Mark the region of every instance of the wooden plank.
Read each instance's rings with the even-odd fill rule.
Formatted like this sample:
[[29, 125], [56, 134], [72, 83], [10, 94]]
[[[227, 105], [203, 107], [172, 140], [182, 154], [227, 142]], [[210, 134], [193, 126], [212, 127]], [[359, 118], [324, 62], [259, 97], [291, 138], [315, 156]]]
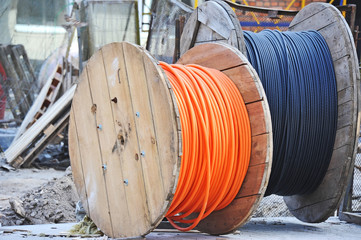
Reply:
[[[296, 31], [308, 30], [313, 29], [318, 30], [323, 28], [337, 21], [337, 13], [333, 12], [330, 12], [328, 7], [319, 5], [317, 6], [313, 6], [318, 8], [317, 9], [313, 9], [312, 12], [308, 13], [304, 13], [305, 12], [304, 10], [302, 14], [301, 11], [295, 16], [289, 27], [289, 30]], [[297, 17], [299, 14], [307, 16], [303, 18], [301, 15], [302, 19]], [[323, 10], [318, 10], [321, 9]]]
[[251, 153], [250, 166], [253, 166], [265, 163], [265, 158], [266, 160], [269, 155], [269, 153], [268, 152], [270, 147], [268, 146], [269, 142], [268, 143], [270, 135], [269, 133], [265, 133], [260, 135], [252, 136], [252, 146]]
[[350, 73], [352, 73], [352, 69], [354, 69], [354, 67], [350, 61], [350, 56], [348, 55], [346, 56], [341, 58], [335, 61], [334, 62], [334, 68], [337, 81], [337, 91], [339, 92], [347, 88], [353, 87], [353, 84], [351, 80], [350, 82]]
[[41, 90], [38, 96], [29, 110], [26, 115], [14, 138], [12, 145], [13, 145], [16, 140], [24, 133], [29, 126], [29, 124], [33, 122], [34, 118], [46, 99], [48, 91], [51, 86], [53, 78], [57, 71], [58, 71], [59, 65], [56, 65], [52, 72], [43, 88]]
[[[216, 48], [211, 49], [203, 44], [198, 46], [192, 51], [192, 55], [188, 54], [183, 54], [177, 63], [183, 64], [192, 62], [204, 66], [211, 68], [217, 69], [221, 71], [235, 67], [241, 65], [245, 65], [247, 60], [244, 56], [244, 58], [239, 57], [239, 55], [234, 54], [233, 50], [230, 49]], [[218, 56], [218, 60], [216, 61], [213, 59], [217, 59]], [[222, 59], [222, 61], [219, 60]]]
[[248, 74], [244, 75], [246, 76], [248, 75], [250, 76], [248, 77], [244, 77], [242, 82], [237, 83], [236, 85], [237, 87], [240, 91], [242, 95], [243, 99], [246, 104], [258, 101], [263, 99], [262, 98], [259, 92], [254, 90], [260, 88], [259, 83], [255, 82], [252, 76], [249, 75], [249, 67], [245, 65], [241, 66], [243, 65], [230, 69], [222, 71], [229, 77], [234, 78], [234, 76], [239, 75], [243, 75], [246, 71]]
[[87, 66], [83, 71], [78, 87], [73, 99], [72, 106], [72, 111], [74, 115], [75, 132], [69, 132], [69, 135], [73, 134], [77, 135], [79, 149], [81, 158], [76, 160], [81, 162], [85, 184], [85, 188], [87, 189], [88, 204], [89, 212], [87, 212], [91, 219], [103, 219], [95, 224], [106, 233], [112, 233], [112, 225], [108, 200], [104, 171], [106, 171], [101, 155], [99, 147], [99, 140], [97, 135], [97, 131], [101, 131], [97, 127], [93, 109], [92, 110], [93, 103], [89, 86], [87, 71]]
[[[13, 165], [13, 161], [25, 151], [30, 143], [39, 135], [46, 126], [56, 118], [61, 111], [69, 105], [71, 101], [75, 91], [75, 85], [61, 97], [44, 115], [41, 119], [40, 119], [15, 141], [12, 144], [5, 152], [5, 156], [9, 164]], [[20, 167], [22, 163], [18, 163], [15, 167]]]
[[338, 116], [337, 125], [337, 129], [340, 129], [346, 126], [352, 125], [354, 119], [350, 118], [350, 112], [353, 112], [354, 105], [354, 101], [348, 101], [348, 102], [341, 104], [338, 105]]
[[[348, 126], [341, 128], [336, 131], [336, 136], [334, 145], [334, 149], [337, 149], [341, 147], [346, 145], [350, 145], [351, 143], [350, 138], [354, 137], [353, 126]], [[353, 141], [352, 144], [353, 146]]]
[[[91, 107], [87, 110], [93, 114], [93, 120], [85, 119], [83, 115], [90, 113], [74, 111], [76, 123], [78, 118], [82, 118], [82, 128], [97, 128], [95, 142], [86, 141], [80, 142], [81, 138], [89, 138], [85, 131], [79, 132], [79, 125], [68, 134], [72, 135], [77, 132], [80, 154], [76, 154], [74, 148], [70, 156], [79, 166], [82, 159], [87, 159], [87, 165], [106, 165], [106, 169], [103, 173], [103, 180], [98, 177], [92, 184], [98, 184], [104, 193], [109, 210], [103, 208], [102, 204], [96, 205], [90, 199], [92, 195], [102, 199], [98, 189], [88, 187], [87, 180], [93, 173], [88, 169], [78, 167], [76, 171], [82, 171], [77, 176], [84, 176], [86, 187], [82, 199], [87, 199], [90, 213], [97, 212], [97, 216], [92, 216], [93, 221], [110, 237], [133, 237], [142, 236], [148, 233], [158, 225], [166, 213], [174, 193], [178, 174], [180, 168], [178, 130], [180, 126], [177, 119], [179, 117], [169, 84], [163, 72], [154, 59], [140, 47], [127, 43], [111, 43], [100, 49], [89, 61], [86, 68], [89, 76], [90, 98], [84, 98], [80, 95], [83, 101], [73, 102], [73, 109], [84, 108], [84, 103]], [[83, 153], [84, 149], [91, 149], [95, 147], [93, 154]], [[84, 189], [82, 182], [78, 179], [79, 188]], [[111, 226], [106, 228], [104, 224]]]
[[23, 165], [21, 166], [27, 167], [31, 167], [31, 164], [41, 152], [45, 149], [47, 145], [53, 141], [64, 128], [68, 125], [70, 112], [70, 107], [69, 105], [69, 109], [65, 112], [60, 120], [56, 123], [52, 124], [44, 131], [40, 141], [36, 142], [34, 146], [29, 147], [27, 148], [32, 150], [31, 151], [26, 153], [26, 156], [23, 157]]
[[[106, 63], [110, 61], [102, 57], [108, 55], [99, 50], [87, 64], [87, 70], [92, 106], [96, 105], [96, 110], [93, 111], [95, 119], [95, 125], [98, 129], [97, 134], [98, 142], [97, 144], [100, 151], [101, 161], [106, 168], [103, 173], [105, 184], [105, 192], [107, 196], [107, 204], [109, 205], [111, 229], [110, 234], [113, 235], [120, 230], [119, 226], [123, 226], [124, 222], [124, 217], [129, 218], [128, 209], [123, 207], [119, 199], [125, 199], [125, 189], [124, 180], [120, 164], [118, 152], [114, 149], [118, 148], [119, 140], [114, 126], [112, 104], [108, 86]], [[120, 216], [123, 216], [123, 221], [119, 221]], [[97, 221], [101, 221], [104, 219], [97, 219]], [[108, 74], [114, 74], [112, 71]], [[129, 179], [130, 183], [133, 179]], [[114, 56], [109, 56], [111, 58]]]
[[352, 212], [340, 212], [339, 215], [341, 221], [345, 221], [349, 223], [354, 223], [360, 225], [361, 225], [361, 214], [360, 212], [356, 213]]
[[[153, 60], [149, 53], [145, 52], [143, 59], [149, 94], [153, 115], [152, 115], [154, 123], [155, 134], [156, 134], [155, 138], [158, 148], [163, 149], [161, 148], [171, 149], [175, 146], [179, 147], [180, 152], [177, 157], [172, 151], [164, 151], [158, 150], [161, 162], [160, 167], [162, 172], [161, 175], [163, 178], [164, 194], [175, 191], [175, 185], [172, 183], [177, 180], [177, 169], [180, 169], [182, 150], [181, 142], [182, 143], [181, 134], [178, 141], [180, 145], [176, 146], [176, 139], [178, 139], [177, 131], [181, 129], [180, 117], [174, 93], [168, 81], [162, 73], [160, 67], [155, 67], [158, 63]], [[169, 203], [170, 206], [171, 200], [170, 196], [164, 196]], [[159, 91], [159, 89], [168, 89], [169, 93], [165, 91]], [[164, 181], [164, 179], [172, 179], [172, 181]], [[169, 208], [166, 203], [163, 208]], [[165, 119], [170, 119], [172, 120], [165, 121]], [[170, 136], [171, 141], [167, 140]], [[160, 221], [163, 219], [157, 219]]]
[[262, 190], [261, 185], [263, 182], [264, 175], [264, 171], [266, 166], [265, 164], [259, 164], [257, 165], [249, 166], [247, 173], [247, 175], [245, 178], [241, 188], [239, 192], [236, 197], [236, 198], [240, 198], [258, 194], [261, 194]]
[[256, 102], [248, 104], [246, 106], [248, 113], [250, 119], [252, 136], [255, 136], [263, 134], [267, 132], [266, 127], [264, 110], [264, 106], [263, 106], [262, 102]]
[[88, 214], [90, 213], [88, 205], [88, 199], [86, 185], [84, 175], [83, 164], [81, 160], [81, 155], [78, 143], [79, 143], [78, 137], [77, 134], [73, 134], [76, 132], [76, 126], [75, 122], [73, 109], [71, 109], [69, 123], [68, 145], [69, 151], [69, 155], [73, 157], [70, 160], [72, 170], [73, 180], [77, 190], [78, 195], [82, 203], [83, 207]]
[[349, 87], [339, 91], [338, 94], [338, 105], [344, 104], [345, 103], [349, 101], [354, 101], [354, 91], [353, 87]]

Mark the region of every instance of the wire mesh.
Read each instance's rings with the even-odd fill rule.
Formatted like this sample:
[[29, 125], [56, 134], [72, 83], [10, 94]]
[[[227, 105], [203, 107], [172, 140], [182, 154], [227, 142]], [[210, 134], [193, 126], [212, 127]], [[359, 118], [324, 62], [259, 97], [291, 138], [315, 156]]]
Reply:
[[[355, 163], [353, 180], [352, 197], [352, 201], [351, 210], [354, 212], [360, 212], [361, 210], [361, 153], [358, 153], [356, 156]], [[361, 138], [359, 138], [359, 144], [361, 144]]]
[[[16, 132], [17, 125], [21, 123], [37, 96], [42, 85], [41, 68], [51, 54], [56, 53], [59, 48], [67, 43], [68, 30], [64, 26], [66, 23], [65, 16], [70, 15], [73, 4], [73, 0], [1, 0], [0, 9], [0, 64], [4, 71], [0, 71], [0, 122], [0, 145], [4, 151], [9, 145]], [[62, 54], [58, 54], [60, 59]]]
[[242, 29], [246, 31], [259, 32], [265, 29], [277, 30], [281, 31], [285, 31], [289, 28], [288, 27], [293, 19], [293, 16], [276, 16], [272, 17], [265, 13], [261, 13], [252, 11], [247, 11], [236, 9], [235, 12], [241, 25]]
[[175, 23], [177, 19], [181, 16], [185, 16], [186, 18], [192, 13], [193, 9], [182, 3], [178, 1], [174, 0], [161, 0], [157, 1], [153, 1], [152, 12], [152, 19], [151, 28], [150, 32], [148, 36], [147, 46], [147, 50], [157, 59], [168, 63], [172, 63], [174, 53], [175, 45]]
[[105, 1], [90, 0], [82, 2], [82, 13], [81, 22], [87, 24], [85, 32], [82, 36], [85, 36], [83, 47], [84, 60], [87, 60], [97, 50], [108, 43], [115, 42], [126, 41], [140, 45], [139, 32], [138, 6], [137, 1], [131, 0], [117, 0]]

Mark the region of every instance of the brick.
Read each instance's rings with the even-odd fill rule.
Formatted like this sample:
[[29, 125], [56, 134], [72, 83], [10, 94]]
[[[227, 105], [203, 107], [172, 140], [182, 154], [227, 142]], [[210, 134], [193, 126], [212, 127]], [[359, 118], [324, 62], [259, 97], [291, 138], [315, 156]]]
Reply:
[[291, 6], [297, 8], [301, 7], [301, 3], [300, 2], [296, 2]]
[[271, 6], [274, 7], [278, 6], [279, 3], [277, 2], [273, 2], [272, 1]]

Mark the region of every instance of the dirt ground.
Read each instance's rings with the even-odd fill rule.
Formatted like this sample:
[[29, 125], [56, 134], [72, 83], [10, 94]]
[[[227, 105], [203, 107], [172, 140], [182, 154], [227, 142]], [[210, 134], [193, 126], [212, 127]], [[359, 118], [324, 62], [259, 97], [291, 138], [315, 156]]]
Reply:
[[59, 171], [52, 169], [46, 169], [42, 170], [36, 169], [20, 169], [18, 170], [9, 172], [0, 170], [0, 209], [10, 207], [9, 200], [12, 197], [20, 197], [31, 190], [39, 187], [51, 180], [57, 179], [65, 175], [65, 171]]
[[21, 170], [7, 172], [5, 171], [0, 171], [0, 223], [4, 226], [12, 225], [39, 224], [65, 222], [75, 222], [75, 206], [78, 199], [74, 185], [71, 178], [71, 171], [58, 171], [51, 169], [44, 170], [32, 169], [19, 169]]

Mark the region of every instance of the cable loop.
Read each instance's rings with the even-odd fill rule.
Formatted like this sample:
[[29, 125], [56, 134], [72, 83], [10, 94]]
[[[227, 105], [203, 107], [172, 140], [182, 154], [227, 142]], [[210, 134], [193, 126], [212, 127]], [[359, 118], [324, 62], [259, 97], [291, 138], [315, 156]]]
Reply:
[[[183, 154], [181, 158], [181, 166], [176, 191], [172, 202], [166, 216], [170, 223], [176, 228], [183, 231], [191, 230], [203, 219], [213, 212], [228, 206], [236, 196], [241, 186], [248, 169], [251, 149], [251, 132], [249, 119], [245, 104], [242, 97], [234, 83], [222, 72], [197, 65], [189, 65], [185, 66], [176, 64], [170, 65], [161, 61], [160, 65], [166, 73], [175, 94], [181, 121]], [[191, 224], [185, 228], [178, 227], [175, 222]]]

